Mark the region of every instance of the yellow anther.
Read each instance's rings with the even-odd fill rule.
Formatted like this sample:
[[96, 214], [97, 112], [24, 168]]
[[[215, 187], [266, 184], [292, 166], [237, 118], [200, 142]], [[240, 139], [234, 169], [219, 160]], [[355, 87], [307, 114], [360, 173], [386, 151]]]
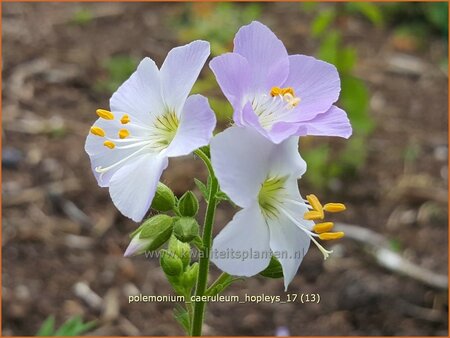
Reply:
[[110, 149], [114, 149], [115, 148], [115, 144], [111, 141], [105, 141], [104, 144], [104, 146]]
[[324, 205], [323, 210], [327, 211], [328, 212], [334, 213], [338, 212], [342, 212], [342, 211], [346, 210], [346, 206], [344, 204], [340, 203], [328, 203]]
[[120, 139], [124, 139], [130, 135], [130, 132], [126, 129], [120, 129], [118, 134], [120, 138]]
[[272, 87], [271, 90], [270, 95], [273, 97], [277, 96], [281, 94], [282, 90], [280, 87]]
[[322, 205], [319, 200], [314, 194], [311, 194], [306, 196], [307, 200], [314, 210], [317, 211], [321, 212], [323, 215], [323, 209]]
[[294, 97], [295, 97], [294, 90], [292, 87], [285, 87], [287, 88], [282, 88], [281, 90], [281, 94], [284, 95], [289, 94], [293, 96]]
[[334, 226], [333, 222], [326, 222], [322, 223], [318, 223], [313, 227], [313, 231], [320, 234], [323, 233], [330, 231], [333, 227]]
[[106, 136], [105, 135], [105, 131], [101, 128], [96, 126], [92, 126], [90, 130], [90, 132], [94, 135], [102, 137]]
[[293, 96], [291, 97], [295, 97], [294, 90], [292, 87], [281, 88], [279, 87], [272, 87], [271, 90], [270, 95], [273, 97], [280, 95], [285, 96], [283, 95], [289, 94]]
[[304, 214], [304, 219], [307, 220], [320, 220], [324, 218], [323, 211], [322, 213], [318, 211], [309, 211]]
[[322, 240], [332, 240], [339, 239], [343, 237], [344, 237], [344, 232], [336, 232], [332, 233], [330, 232], [327, 232], [319, 234], [319, 238]]
[[114, 115], [110, 111], [102, 109], [97, 109], [96, 112], [99, 117], [108, 120], [112, 120], [114, 119]]
[[122, 124], [126, 124], [130, 122], [130, 118], [129, 115], [125, 114], [126, 115], [123, 115], [120, 121]]

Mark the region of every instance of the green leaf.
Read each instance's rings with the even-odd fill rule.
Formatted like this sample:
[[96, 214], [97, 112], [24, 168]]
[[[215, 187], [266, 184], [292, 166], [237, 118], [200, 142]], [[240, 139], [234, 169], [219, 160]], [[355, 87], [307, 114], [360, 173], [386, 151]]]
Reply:
[[335, 17], [335, 11], [330, 9], [328, 9], [320, 12], [314, 20], [312, 24], [311, 32], [313, 37], [318, 37], [322, 35], [332, 23]]
[[194, 181], [197, 187], [206, 201], [207, 200], [209, 199], [209, 191], [207, 189], [206, 185], [201, 181], [195, 178], [194, 177]]
[[259, 274], [265, 277], [277, 279], [278, 278], [282, 278], [283, 276], [283, 272], [281, 264], [275, 256], [272, 256], [268, 267]]
[[52, 315], [48, 317], [47, 318], [42, 325], [36, 335], [39, 336], [52, 336], [54, 331], [55, 317]]
[[191, 330], [190, 323], [189, 314], [186, 309], [185, 309], [180, 305], [178, 303], [174, 309], [174, 317], [177, 322], [182, 326], [188, 336], [190, 333], [190, 328]]
[[208, 296], [213, 296], [217, 295], [223, 291], [234, 282], [240, 280], [242, 280], [242, 278], [236, 278], [230, 275], [227, 275], [226, 278], [221, 281], [222, 282], [216, 285], [213, 285], [209, 288], [208, 289], [205, 294]]
[[228, 196], [228, 195], [221, 191], [220, 191], [216, 193], [216, 200], [219, 201], [231, 201], [231, 200]]
[[82, 334], [91, 329], [95, 326], [95, 322], [93, 322], [83, 323], [81, 317], [80, 319], [79, 315], [68, 320], [55, 332], [54, 336], [77, 336]]

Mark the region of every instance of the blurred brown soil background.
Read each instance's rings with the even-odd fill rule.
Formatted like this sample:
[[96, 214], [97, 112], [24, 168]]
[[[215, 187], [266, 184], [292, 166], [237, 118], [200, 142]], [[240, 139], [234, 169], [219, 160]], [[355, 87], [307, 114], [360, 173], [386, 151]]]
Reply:
[[[169, 18], [179, 13], [186, 4], [117, 3], [111, 4], [82, 4], [93, 15], [87, 24], [73, 24], [73, 15], [82, 5], [75, 3], [3, 3], [3, 21], [2, 190], [3, 202], [2, 237], [2, 335], [34, 335], [48, 315], [55, 315], [58, 326], [73, 315], [81, 315], [84, 320], [99, 320], [98, 325], [87, 335], [183, 335], [172, 315], [173, 303], [128, 303], [129, 294], [166, 295], [172, 292], [156, 259], [122, 257], [135, 224], [118, 213], [109, 198], [108, 191], [97, 186], [84, 150], [85, 137], [96, 118], [95, 109], [108, 107], [109, 94], [94, 89], [95, 84], [105, 77], [104, 60], [114, 55], [128, 55], [139, 59], [149, 55], [160, 65], [169, 50], [180, 43]], [[395, 40], [389, 27], [377, 29], [358, 17], [349, 19], [343, 39], [357, 49], [360, 57], [355, 73], [366, 82], [370, 91], [370, 113], [377, 126], [367, 142], [368, 158], [355, 177], [318, 196], [327, 201], [344, 201], [349, 209], [335, 220], [371, 229], [391, 240], [402, 257], [437, 274], [447, 275], [448, 257], [447, 203], [448, 105], [448, 77], [437, 64], [446, 56], [446, 41], [431, 37], [424, 48], [410, 48], [408, 42]], [[208, 307], [204, 333], [208, 335], [274, 335], [279, 327], [287, 327], [292, 335], [447, 335], [447, 289], [438, 288], [381, 267], [364, 245], [351, 239], [344, 239], [330, 245], [336, 253], [325, 263], [316, 247], [311, 248], [289, 289], [290, 293], [320, 293], [320, 304], [257, 304], [211, 303]], [[284, 42], [290, 53], [314, 54], [318, 46], [310, 37], [311, 18], [292, 3], [262, 4], [261, 21], [269, 25]], [[204, 179], [206, 173], [200, 161], [191, 156], [171, 161], [163, 180], [179, 195], [188, 189], [196, 190], [192, 177]], [[224, 293], [228, 295], [284, 295], [282, 281], [254, 277], [233, 285]], [[233, 215], [234, 209], [226, 203], [217, 210], [216, 234]], [[303, 181], [299, 183], [304, 194], [316, 192]], [[417, 156], [405, 161], [405, 152], [413, 148]], [[217, 276], [219, 272], [214, 266], [210, 274]], [[202, 77], [211, 71], [205, 66]]]

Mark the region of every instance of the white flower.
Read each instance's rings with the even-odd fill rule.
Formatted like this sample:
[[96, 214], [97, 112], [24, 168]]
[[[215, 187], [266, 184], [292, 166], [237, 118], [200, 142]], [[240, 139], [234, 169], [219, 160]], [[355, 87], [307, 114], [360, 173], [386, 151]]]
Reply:
[[[251, 128], [232, 127], [212, 138], [211, 144], [211, 160], [221, 188], [241, 209], [214, 240], [211, 260], [222, 270], [232, 275], [243, 276], [253, 276], [268, 267], [272, 253], [277, 257], [283, 268], [285, 289], [295, 276], [301, 262], [309, 247], [311, 240], [317, 245], [326, 259], [330, 252], [322, 247], [316, 239], [334, 239], [342, 237], [343, 233], [328, 233], [333, 226], [332, 222], [316, 224], [312, 220], [323, 219], [323, 208], [313, 194], [308, 196], [309, 204], [300, 196], [297, 181], [306, 170], [306, 164], [298, 152], [298, 137], [291, 137], [278, 145], [273, 143]], [[342, 209], [342, 205], [330, 204], [327, 209]]]
[[157, 67], [154, 61], [149, 58], [143, 58], [136, 71], [113, 95], [110, 101], [111, 111], [100, 109], [96, 111], [99, 116], [87, 138], [85, 149], [90, 157], [92, 169], [99, 185], [103, 187], [108, 187], [112, 200], [121, 213], [135, 221], [141, 221], [150, 207], [162, 172], [168, 166], [168, 158], [186, 155], [200, 147], [208, 144], [215, 126], [216, 120], [206, 98], [200, 95], [188, 96], [210, 52], [209, 42], [195, 41], [190, 44], [172, 49], [168, 54], [161, 68]]

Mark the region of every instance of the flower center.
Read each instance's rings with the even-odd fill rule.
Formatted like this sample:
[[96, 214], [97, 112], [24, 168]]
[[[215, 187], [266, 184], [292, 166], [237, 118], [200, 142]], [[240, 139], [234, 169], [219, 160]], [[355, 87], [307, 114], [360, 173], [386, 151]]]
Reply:
[[[168, 147], [174, 138], [178, 129], [179, 124], [179, 120], [175, 112], [167, 111], [156, 118], [151, 126], [137, 120], [133, 122], [128, 114], [123, 114], [119, 121], [123, 128], [118, 130], [116, 135], [108, 135], [105, 130], [97, 126], [91, 127], [90, 132], [96, 136], [104, 139], [103, 145], [111, 151], [123, 150], [123, 157], [114, 163], [106, 167], [99, 166], [95, 168], [96, 172], [103, 174], [130, 159], [147, 152], [154, 152], [159, 153]], [[99, 117], [105, 120], [115, 120], [115, 116], [112, 112], [99, 108], [96, 112]], [[133, 135], [133, 132], [138, 135]]]
[[252, 102], [252, 106], [256, 114], [258, 115], [260, 124], [264, 128], [270, 128], [274, 122], [276, 122], [287, 115], [300, 103], [301, 99], [295, 95], [294, 89], [291, 87], [282, 88], [278, 87], [272, 87], [269, 94], [263, 94], [255, 98]]
[[153, 124], [154, 130], [150, 138], [154, 141], [154, 147], [160, 151], [168, 147], [172, 141], [176, 134], [179, 124], [179, 120], [177, 116], [174, 112], [168, 112], [164, 114], [157, 117]]
[[272, 177], [266, 179], [261, 186], [258, 196], [258, 200], [261, 210], [263, 214], [266, 218], [274, 218], [278, 216], [279, 212], [278, 207], [281, 202], [282, 198], [285, 194], [285, 190], [284, 185], [286, 181], [287, 177]]

